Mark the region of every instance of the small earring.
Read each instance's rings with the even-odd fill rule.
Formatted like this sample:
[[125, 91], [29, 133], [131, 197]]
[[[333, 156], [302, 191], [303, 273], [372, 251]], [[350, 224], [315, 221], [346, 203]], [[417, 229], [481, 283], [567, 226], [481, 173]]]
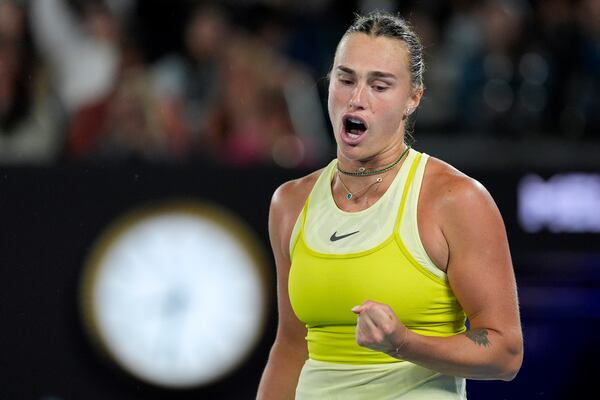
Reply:
[[411, 108], [407, 108], [405, 112], [405, 116], [407, 116], [407, 117], [412, 113], [412, 109]]

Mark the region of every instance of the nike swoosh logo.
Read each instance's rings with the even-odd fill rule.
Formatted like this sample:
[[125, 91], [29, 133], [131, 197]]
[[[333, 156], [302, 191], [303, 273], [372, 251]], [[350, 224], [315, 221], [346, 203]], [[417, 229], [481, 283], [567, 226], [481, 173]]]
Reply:
[[359, 231], [352, 232], [344, 235], [337, 236], [337, 231], [331, 235], [330, 240], [332, 242], [340, 240], [355, 234], [359, 232]]

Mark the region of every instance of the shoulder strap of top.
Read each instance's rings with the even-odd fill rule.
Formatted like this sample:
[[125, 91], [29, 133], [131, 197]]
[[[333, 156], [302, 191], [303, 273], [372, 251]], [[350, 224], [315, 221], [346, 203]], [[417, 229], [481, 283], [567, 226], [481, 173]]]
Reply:
[[427, 154], [423, 153], [421, 161], [417, 168], [410, 188], [409, 189], [399, 229], [397, 232], [403, 245], [414, 261], [430, 273], [444, 282], [447, 282], [447, 276], [430, 258], [421, 240], [418, 223], [418, 204], [426, 167], [429, 157]]
[[404, 186], [401, 201], [394, 228], [394, 232], [397, 232], [401, 222], [406, 202], [409, 189], [412, 183], [418, 166], [422, 157], [422, 153], [418, 153], [413, 161], [411, 166], [409, 172], [406, 182]]
[[298, 216], [291, 234], [289, 247], [290, 257], [291, 257], [299, 236], [302, 234], [305, 224], [308, 206], [311, 198], [315, 192], [322, 190], [323, 182], [325, 180], [327, 185], [330, 185], [332, 170], [336, 164], [336, 160], [334, 159], [322, 170], [310, 193], [308, 195], [301, 212]]

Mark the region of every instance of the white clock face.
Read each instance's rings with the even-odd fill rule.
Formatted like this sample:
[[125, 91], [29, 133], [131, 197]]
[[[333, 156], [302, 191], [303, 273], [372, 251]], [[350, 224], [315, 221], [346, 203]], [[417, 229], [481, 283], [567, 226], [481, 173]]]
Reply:
[[89, 271], [84, 276], [84, 294], [95, 333], [111, 356], [126, 370], [143, 380], [166, 387], [189, 387], [204, 384], [220, 378], [237, 367], [253, 349], [262, 334], [267, 307], [264, 267], [249, 245], [245, 227], [214, 207], [206, 209], [190, 211], [179, 209], [164, 209], [121, 224], [115, 232], [109, 232], [94, 254]]

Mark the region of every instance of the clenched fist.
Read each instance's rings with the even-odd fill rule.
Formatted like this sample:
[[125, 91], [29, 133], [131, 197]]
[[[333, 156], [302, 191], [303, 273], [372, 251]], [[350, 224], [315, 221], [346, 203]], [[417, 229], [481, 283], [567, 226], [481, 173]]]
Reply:
[[385, 353], [395, 357], [400, 356], [401, 350], [405, 345], [409, 331], [400, 321], [389, 305], [372, 301], [366, 301], [362, 304], [351, 309], [357, 315], [356, 338], [357, 343], [361, 346]]

